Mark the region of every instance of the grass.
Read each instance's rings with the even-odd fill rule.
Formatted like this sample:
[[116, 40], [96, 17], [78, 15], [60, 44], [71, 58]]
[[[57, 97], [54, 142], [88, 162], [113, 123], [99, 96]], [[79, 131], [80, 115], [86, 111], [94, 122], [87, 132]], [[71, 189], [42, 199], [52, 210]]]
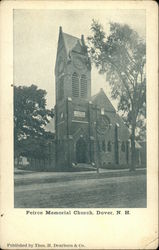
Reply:
[[145, 173], [140, 175], [123, 176], [117, 177], [112, 177], [106, 178], [99, 175], [99, 178], [93, 178], [87, 179], [86, 178], [80, 179], [72, 178], [65, 180], [64, 175], [61, 180], [53, 182], [47, 182], [47, 178], [44, 183], [35, 183], [33, 182], [27, 185], [21, 185], [15, 186], [15, 207], [20, 208], [78, 208], [111, 208], [125, 208], [146, 207], [146, 177]]

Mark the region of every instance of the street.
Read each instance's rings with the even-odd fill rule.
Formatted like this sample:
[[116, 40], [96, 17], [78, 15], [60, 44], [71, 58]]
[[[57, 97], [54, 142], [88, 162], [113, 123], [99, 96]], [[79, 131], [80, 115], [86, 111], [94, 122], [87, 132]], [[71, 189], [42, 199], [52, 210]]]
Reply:
[[15, 208], [136, 208], [146, 207], [146, 174], [141, 172], [140, 174], [126, 175], [121, 171], [119, 176], [113, 176], [103, 173], [98, 174], [96, 173], [26, 173], [23, 175], [16, 175], [15, 182], [15, 193], [14, 197], [15, 203]]

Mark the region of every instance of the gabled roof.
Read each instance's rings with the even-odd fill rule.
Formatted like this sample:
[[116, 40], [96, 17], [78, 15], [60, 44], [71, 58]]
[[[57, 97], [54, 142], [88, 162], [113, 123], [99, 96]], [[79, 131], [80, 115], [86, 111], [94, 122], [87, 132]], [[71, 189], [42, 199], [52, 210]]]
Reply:
[[66, 50], [67, 54], [74, 48], [78, 41], [82, 46], [81, 39], [78, 38], [71, 35], [67, 34], [63, 32], [62, 35], [63, 33], [63, 37]]
[[115, 109], [106, 95], [102, 88], [101, 88], [100, 92], [95, 95], [91, 97], [91, 99], [93, 103], [99, 105], [97, 106], [101, 106], [105, 107], [105, 108], [107, 111], [116, 112]]
[[112, 124], [119, 124], [120, 127], [126, 128], [125, 132], [125, 137], [129, 136], [129, 131], [123, 120], [116, 111], [112, 104], [108, 98], [102, 88], [100, 91], [100, 92], [95, 95], [91, 97], [92, 103], [97, 105], [97, 107], [102, 108], [104, 108], [104, 114], [108, 115], [109, 119], [110, 119]]

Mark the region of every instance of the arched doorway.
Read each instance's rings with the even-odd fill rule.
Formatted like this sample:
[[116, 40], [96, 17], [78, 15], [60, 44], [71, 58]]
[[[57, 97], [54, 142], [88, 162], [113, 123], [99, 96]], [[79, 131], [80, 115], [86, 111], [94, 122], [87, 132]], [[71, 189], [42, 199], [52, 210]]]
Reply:
[[84, 139], [82, 138], [84, 137], [80, 137], [76, 144], [76, 159], [77, 163], [86, 163], [86, 143]]

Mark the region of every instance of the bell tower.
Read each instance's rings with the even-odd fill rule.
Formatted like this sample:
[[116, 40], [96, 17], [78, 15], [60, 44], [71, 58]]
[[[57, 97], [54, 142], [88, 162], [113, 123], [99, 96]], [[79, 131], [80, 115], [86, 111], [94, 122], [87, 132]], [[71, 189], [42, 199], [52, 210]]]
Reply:
[[55, 119], [57, 150], [56, 154], [57, 164], [58, 167], [70, 167], [72, 163], [76, 161], [76, 152], [74, 152], [74, 145], [75, 135], [76, 131], [80, 129], [81, 124], [87, 126], [88, 120], [88, 104], [90, 100], [91, 96], [91, 65], [86, 46], [84, 40], [83, 34], [80, 39], [71, 35], [67, 34], [62, 31], [62, 27], [60, 27], [59, 30], [58, 46], [57, 53], [55, 68], [55, 75], [56, 97], [56, 115]]
[[91, 65], [89, 57], [88, 58], [87, 48], [84, 41], [84, 36], [82, 35], [80, 39], [65, 33], [62, 31], [62, 27], [60, 27], [59, 32], [58, 46], [57, 53], [55, 69], [56, 92], [56, 104], [60, 102], [69, 97], [75, 100], [76, 98], [80, 99], [89, 100], [91, 95]]

